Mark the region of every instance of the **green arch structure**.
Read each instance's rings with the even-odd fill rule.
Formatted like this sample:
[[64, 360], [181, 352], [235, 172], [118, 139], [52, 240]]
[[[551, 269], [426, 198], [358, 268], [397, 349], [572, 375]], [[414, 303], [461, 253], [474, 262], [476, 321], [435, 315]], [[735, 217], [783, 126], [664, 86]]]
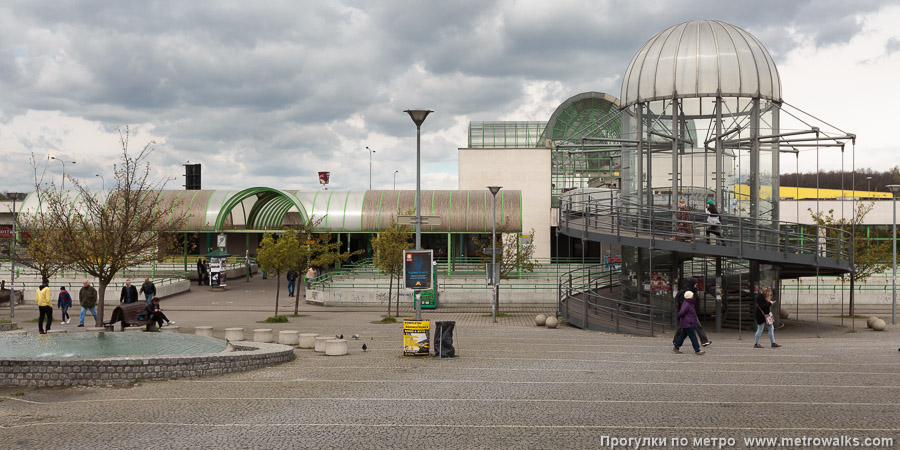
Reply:
[[618, 100], [614, 97], [608, 94], [597, 92], [585, 92], [569, 98], [556, 109], [548, 122], [542, 138], [552, 140], [556, 143], [568, 142], [577, 145], [582, 137], [600, 137], [619, 138], [621, 130]]
[[309, 216], [305, 208], [296, 197], [287, 192], [272, 188], [264, 187], [253, 187], [241, 191], [231, 196], [223, 205], [216, 219], [215, 226], [216, 231], [222, 230], [227, 218], [235, 207], [251, 196], [257, 196], [257, 200], [251, 208], [250, 212], [246, 219], [246, 229], [278, 229], [282, 227], [284, 218], [287, 213], [292, 207], [296, 207], [300, 214], [303, 221], [307, 221]]

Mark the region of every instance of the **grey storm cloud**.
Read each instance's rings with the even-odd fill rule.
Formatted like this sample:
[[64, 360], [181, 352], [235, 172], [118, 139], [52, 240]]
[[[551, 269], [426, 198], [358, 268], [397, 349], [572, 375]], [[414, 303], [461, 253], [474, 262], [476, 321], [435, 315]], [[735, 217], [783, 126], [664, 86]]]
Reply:
[[[585, 90], [603, 90], [618, 96], [619, 80], [634, 52], [650, 37], [669, 26], [692, 19], [715, 19], [733, 23], [757, 35], [777, 59], [798, 45], [787, 30], [798, 30], [822, 47], [847, 41], [862, 30], [859, 15], [878, 10], [890, 1], [781, 1], [741, 2], [562, 1], [558, 2], [480, 1], [429, 2], [291, 1], [253, 3], [234, 1], [105, 2], [100, 0], [67, 2], [10, 1], [0, 7], [0, 122], [8, 122], [30, 110], [61, 111], [63, 115], [95, 121], [108, 131], [129, 124], [146, 124], [165, 139], [156, 158], [170, 173], [180, 169], [176, 163], [190, 159], [229, 172], [209, 179], [212, 186], [315, 173], [303, 161], [329, 161], [354, 170], [367, 169], [367, 161], [347, 153], [347, 147], [362, 149], [375, 134], [409, 144], [414, 141], [414, 128], [402, 109], [423, 106], [438, 111], [427, 122], [427, 130], [455, 132], [457, 142], [435, 139], [434, 156], [449, 161], [467, 137], [456, 121], [461, 115], [474, 120], [495, 120], [527, 101], [526, 86], [529, 82], [558, 82], [566, 92], [559, 101]], [[61, 137], [46, 136], [36, 146], [62, 147]], [[365, 121], [363, 129], [342, 125], [356, 116]], [[368, 183], [365, 177], [355, 177], [356, 188]], [[896, 40], [887, 42], [888, 53], [897, 49]]]

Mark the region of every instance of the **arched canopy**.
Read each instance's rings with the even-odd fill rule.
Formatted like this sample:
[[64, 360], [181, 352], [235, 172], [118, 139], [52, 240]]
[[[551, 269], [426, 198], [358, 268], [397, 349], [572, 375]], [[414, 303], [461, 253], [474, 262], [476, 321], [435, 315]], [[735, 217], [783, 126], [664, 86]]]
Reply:
[[294, 195], [277, 189], [265, 187], [253, 187], [237, 192], [226, 199], [218, 213], [215, 223], [215, 230], [222, 230], [235, 207], [251, 197], [256, 196], [256, 200], [253, 204], [246, 219], [245, 229], [276, 229], [282, 226], [284, 217], [291, 208], [295, 208], [300, 213], [302, 221], [308, 220], [309, 215], [303, 205]]
[[619, 108], [619, 100], [608, 94], [597, 92], [584, 92], [571, 97], [556, 108], [546, 126], [543, 136], [545, 140], [551, 140], [555, 143], [579, 144], [581, 139], [585, 137], [597, 137], [618, 138], [621, 132]]

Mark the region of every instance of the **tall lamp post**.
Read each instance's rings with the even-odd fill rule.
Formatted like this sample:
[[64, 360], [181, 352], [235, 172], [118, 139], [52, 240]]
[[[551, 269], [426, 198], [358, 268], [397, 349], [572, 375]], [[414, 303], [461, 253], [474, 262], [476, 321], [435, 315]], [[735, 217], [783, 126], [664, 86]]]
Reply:
[[68, 164], [76, 164], [76, 162], [74, 161], [69, 161], [58, 158], [51, 156], [50, 159], [55, 160], [56, 160], [62, 163], [63, 167], [62, 180], [62, 188], [64, 191], [65, 181], [65, 165]]
[[487, 186], [492, 195], [492, 208], [493, 212], [492, 227], [492, 247], [491, 251], [492, 257], [491, 275], [493, 296], [492, 311], [492, 319], [493, 323], [496, 323], [496, 317], [499, 301], [498, 289], [499, 279], [496, 263], [496, 195], [502, 187], [500, 186]]
[[99, 174], [95, 174], [95, 177], [97, 177], [101, 178], [102, 186], [102, 190], [106, 191], [105, 190], [105, 180], [103, 176]]
[[7, 199], [12, 200], [12, 212], [13, 230], [12, 241], [10, 245], [10, 260], [11, 266], [10, 289], [10, 319], [14, 318], [15, 294], [15, 248], [17, 233], [17, 225], [15, 205], [17, 201], [21, 201], [25, 199], [26, 195], [25, 193], [9, 192], [6, 195]]
[[[868, 176], [866, 177], [867, 181], [867, 191], [870, 192], [871, 190], [871, 181], [873, 177], [872, 176]], [[868, 192], [867, 195], [869, 195]]]
[[396, 176], [399, 171], [400, 170], [395, 170], [394, 174], [393, 189], [396, 190]]
[[372, 156], [375, 152], [376, 151], [372, 150], [367, 146], [366, 148], [369, 153], [370, 159], [370, 182], [369, 189], [371, 192], [372, 188]]
[[[425, 109], [410, 109], [405, 111], [416, 125], [417, 132], [416, 169], [416, 199], [415, 238], [416, 250], [421, 250], [421, 204], [420, 200], [421, 180], [421, 125], [427, 117], [433, 111]], [[417, 320], [421, 319], [421, 304], [418, 291], [416, 291], [414, 299]]]
[[896, 204], [897, 194], [900, 193], [900, 185], [888, 185], [886, 186], [892, 193], [893, 212], [892, 216], [893, 230], [892, 236], [893, 250], [893, 262], [892, 267], [893, 271], [892, 282], [892, 324], [896, 324], [897, 289], [896, 276], [897, 278], [897, 231]]

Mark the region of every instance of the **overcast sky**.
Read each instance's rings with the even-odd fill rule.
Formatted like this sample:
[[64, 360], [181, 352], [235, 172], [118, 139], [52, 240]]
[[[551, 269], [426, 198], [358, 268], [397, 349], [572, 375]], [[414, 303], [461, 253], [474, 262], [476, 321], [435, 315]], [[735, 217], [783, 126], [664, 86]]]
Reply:
[[[6, 0], [0, 6], [0, 190], [32, 190], [30, 155], [46, 162], [48, 155], [77, 162], [65, 170], [100, 187], [99, 173], [110, 183], [113, 162], [119, 155], [117, 129], [130, 125], [134, 150], [155, 139], [152, 161], [156, 175], [178, 177], [169, 187], [181, 188], [184, 161], [201, 162], [204, 189], [268, 186], [289, 189], [318, 189], [316, 171], [331, 171], [331, 189], [367, 189], [369, 184], [369, 147], [374, 150], [372, 188], [391, 189], [395, 169], [398, 188], [415, 189], [415, 127], [403, 109], [424, 107], [435, 111], [422, 126], [423, 189], [457, 188], [457, 148], [466, 146], [469, 120], [546, 120], [564, 99], [584, 91], [601, 91], [620, 97], [621, 78], [632, 56], [645, 41], [671, 25], [694, 19], [718, 19], [738, 26], [757, 36], [774, 57], [782, 79], [784, 100], [858, 136], [856, 165], [882, 170], [900, 163], [896, 138], [900, 57], [900, 7], [896, 1], [570, 1], [290, 1], [54, 2]], [[58, 180], [64, 164], [50, 160], [47, 173]], [[840, 168], [840, 157], [823, 157], [822, 168]]]

